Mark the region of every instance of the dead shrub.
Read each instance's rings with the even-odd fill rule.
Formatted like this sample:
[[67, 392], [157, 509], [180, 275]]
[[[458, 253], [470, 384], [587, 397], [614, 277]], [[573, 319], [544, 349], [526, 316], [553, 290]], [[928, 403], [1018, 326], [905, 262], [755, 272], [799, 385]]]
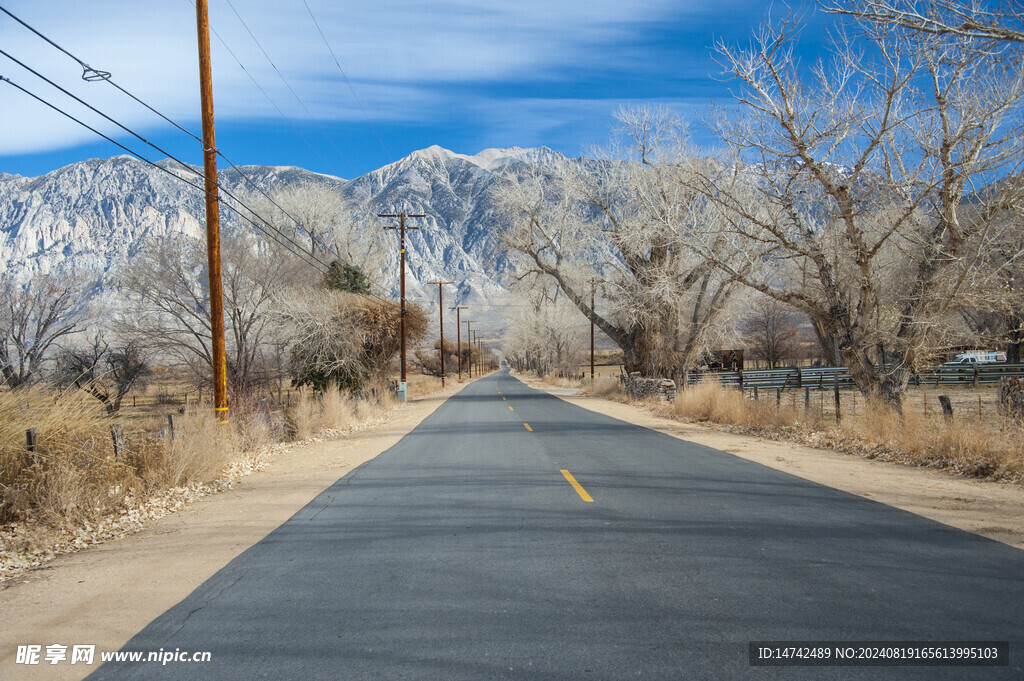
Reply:
[[325, 429], [342, 429], [350, 425], [356, 418], [353, 398], [333, 387], [321, 392], [304, 387], [299, 389], [298, 393], [287, 411], [286, 416], [289, 430], [296, 439], [306, 439]]
[[[124, 461], [115, 459], [110, 430], [111, 423], [98, 401], [81, 391], [68, 391], [58, 395], [37, 387], [0, 394], [0, 521], [24, 520], [33, 514], [47, 521], [93, 519], [117, 506], [126, 493], [140, 484], [133, 468]], [[36, 452], [28, 452], [26, 432], [33, 427], [37, 435]], [[125, 432], [126, 444], [135, 437], [135, 433]]]
[[698, 421], [732, 425], [742, 425], [766, 429], [793, 426], [800, 422], [800, 413], [787, 406], [777, 406], [772, 398], [758, 401], [750, 399], [741, 391], [725, 387], [716, 381], [704, 381], [685, 390], [677, 392], [675, 401], [667, 408], [671, 414], [677, 417]]
[[619, 399], [624, 397], [622, 383], [618, 378], [604, 377], [597, 377], [592, 385], [585, 385], [582, 390], [583, 393], [591, 396], [609, 399]]

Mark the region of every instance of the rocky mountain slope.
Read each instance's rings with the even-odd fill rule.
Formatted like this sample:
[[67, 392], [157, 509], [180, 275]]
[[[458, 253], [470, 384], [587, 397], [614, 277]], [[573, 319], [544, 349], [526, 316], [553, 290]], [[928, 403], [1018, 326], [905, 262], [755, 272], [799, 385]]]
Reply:
[[[35, 178], [0, 173], [0, 266], [14, 276], [74, 270], [86, 273], [116, 301], [115, 273], [119, 264], [135, 256], [148, 240], [180, 233], [201, 237], [206, 227], [203, 194], [165, 172], [127, 156], [82, 161]], [[408, 233], [408, 297], [426, 302], [436, 300], [436, 289], [422, 285], [435, 280], [455, 281], [457, 290], [446, 291], [446, 303], [468, 305], [483, 313], [505, 299], [505, 277], [510, 265], [498, 247], [497, 225], [489, 188], [523, 164], [547, 166], [565, 159], [549, 149], [490, 149], [470, 157], [433, 146], [350, 181], [291, 167], [245, 166], [240, 171], [264, 190], [320, 185], [338, 193], [367, 213], [425, 213], [428, 217], [415, 223], [422, 228]], [[390, 248], [381, 277], [394, 296], [398, 286], [398, 236], [383, 234], [397, 242]], [[220, 172], [221, 184], [241, 196], [255, 191], [239, 173], [229, 168]], [[229, 209], [223, 212], [225, 229], [253, 229]], [[188, 176], [188, 172], [167, 159], [157, 164], [178, 175]]]

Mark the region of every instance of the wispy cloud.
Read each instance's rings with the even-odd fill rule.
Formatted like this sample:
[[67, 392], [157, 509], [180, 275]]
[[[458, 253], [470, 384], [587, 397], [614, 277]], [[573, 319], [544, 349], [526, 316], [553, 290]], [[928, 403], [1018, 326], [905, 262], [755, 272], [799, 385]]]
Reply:
[[[401, 0], [354, 4], [307, 0], [368, 114], [375, 119], [411, 118], [436, 107], [439, 84], [540, 78], [560, 69], [592, 63], [602, 49], [635, 37], [638, 16], [653, 22], [679, 6], [670, 0], [559, 2], [528, 0], [519, 3], [460, 1], [435, 3]], [[250, 74], [286, 115], [302, 118], [307, 115], [278, 75], [282, 73], [313, 115], [324, 120], [354, 120], [363, 116], [303, 4], [236, 0], [232, 3], [273, 62], [268, 61], [225, 0], [211, 2], [211, 25], [245, 68], [244, 72], [216, 37], [213, 41], [217, 113], [221, 116], [244, 118], [276, 117], [277, 112], [250, 79]], [[186, 0], [168, 3], [48, 1], [17, 0], [4, 5], [93, 66], [112, 72], [117, 81], [170, 115], [194, 121], [197, 109], [194, 11]], [[0, 27], [4, 48], [130, 125], [149, 125], [149, 117], [103, 83], [82, 84], [77, 66], [5, 16], [0, 16]], [[10, 90], [0, 100], [5, 125], [0, 133], [0, 154], [76, 143], [88, 135]], [[11, 63], [3, 63], [1, 72], [58, 101], [67, 101]]]
[[[487, 145], [571, 144], [606, 139], [610, 112], [624, 101], [697, 99], [710, 70], [706, 52], [714, 30], [731, 31], [737, 16], [758, 19], [765, 5], [756, 0], [721, 0], [712, 6], [703, 0], [521, 0], [515, 3], [492, 0], [381, 0], [371, 3], [339, 3], [328, 0], [306, 0], [330, 45], [329, 51], [302, 0], [210, 0], [215, 102], [218, 121], [244, 126], [262, 126], [266, 135], [290, 134], [281, 113], [297, 126], [349, 127], [366, 137], [369, 125], [415, 129], [464, 129], [463, 144], [476, 140]], [[153, 3], [121, 0], [87, 4], [76, 0], [5, 0], [3, 5], [95, 68], [110, 71], [118, 83], [198, 133], [198, 72], [194, 7], [190, 0]], [[83, 83], [78, 65], [5, 16], [0, 14], [0, 47], [132, 128], [147, 134], [168, 134], [168, 126], [105, 83]], [[38, 153], [93, 141], [95, 136], [8, 87], [0, 85], [0, 156]], [[114, 136], [118, 130], [1, 57], [0, 72]], [[341, 76], [331, 52], [338, 57], [349, 83]]]

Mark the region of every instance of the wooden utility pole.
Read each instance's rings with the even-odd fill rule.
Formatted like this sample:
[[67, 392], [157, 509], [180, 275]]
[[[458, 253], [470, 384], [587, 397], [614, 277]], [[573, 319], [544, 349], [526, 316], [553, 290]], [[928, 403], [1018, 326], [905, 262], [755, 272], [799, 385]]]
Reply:
[[462, 367], [461, 344], [461, 324], [460, 315], [461, 309], [468, 309], [468, 307], [458, 306], [454, 308], [457, 313], [457, 348], [458, 366], [459, 380], [462, 381]]
[[469, 346], [470, 351], [469, 356], [469, 361], [468, 374], [471, 379], [473, 366], [472, 357], [472, 339], [471, 324], [471, 320], [467, 320], [467, 343]]
[[211, 325], [211, 336], [215, 411], [220, 424], [228, 424], [228, 408], [225, 335], [219, 231], [219, 199], [218, 194], [211, 61], [207, 0], [196, 0], [198, 44], [199, 54], [204, 162], [206, 215]]
[[443, 293], [442, 291], [443, 285], [450, 285], [455, 282], [445, 282], [439, 281], [437, 282], [426, 282], [430, 285], [438, 285], [439, 295], [439, 315], [440, 337], [440, 366], [442, 387], [445, 387], [445, 363], [443, 315]]
[[408, 215], [403, 212], [399, 214], [377, 214], [382, 218], [400, 218], [399, 226], [386, 226], [385, 229], [398, 229], [400, 236], [400, 292], [401, 362], [399, 396], [399, 401], [407, 401], [406, 360], [406, 325], [405, 320], [407, 311], [406, 307], [405, 286], [405, 229], [418, 229], [418, 227], [406, 227], [405, 221], [406, 217], [415, 218], [426, 218], [426, 214], [418, 214]]

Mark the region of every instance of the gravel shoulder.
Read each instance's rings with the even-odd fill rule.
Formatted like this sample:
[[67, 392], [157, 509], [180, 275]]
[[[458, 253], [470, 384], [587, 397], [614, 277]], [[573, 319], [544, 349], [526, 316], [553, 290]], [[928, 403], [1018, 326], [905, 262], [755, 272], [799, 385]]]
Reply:
[[721, 431], [695, 424], [654, 416], [643, 407], [585, 395], [571, 394], [546, 386], [543, 382], [518, 376], [532, 387], [544, 390], [583, 408], [664, 433], [680, 439], [717, 449], [808, 480], [898, 508], [1020, 549], [1024, 549], [1024, 489], [1018, 484], [974, 480], [933, 469], [868, 459], [837, 452]]
[[[319, 441], [278, 454], [261, 470], [242, 478], [231, 490], [199, 499], [179, 511], [153, 521], [137, 534], [59, 557], [5, 584], [0, 591], [0, 635], [0, 678], [77, 681], [97, 669], [100, 651], [116, 651], [144, 626], [181, 600], [230, 561], [270, 533], [346, 473], [390, 448], [466, 384], [453, 384], [443, 391], [415, 399], [393, 410], [387, 421], [339, 439]], [[63, 663], [31, 665], [15, 665], [17, 645], [48, 645], [58, 643], [70, 647], [77, 644], [96, 645], [96, 662], [92, 665]]]

